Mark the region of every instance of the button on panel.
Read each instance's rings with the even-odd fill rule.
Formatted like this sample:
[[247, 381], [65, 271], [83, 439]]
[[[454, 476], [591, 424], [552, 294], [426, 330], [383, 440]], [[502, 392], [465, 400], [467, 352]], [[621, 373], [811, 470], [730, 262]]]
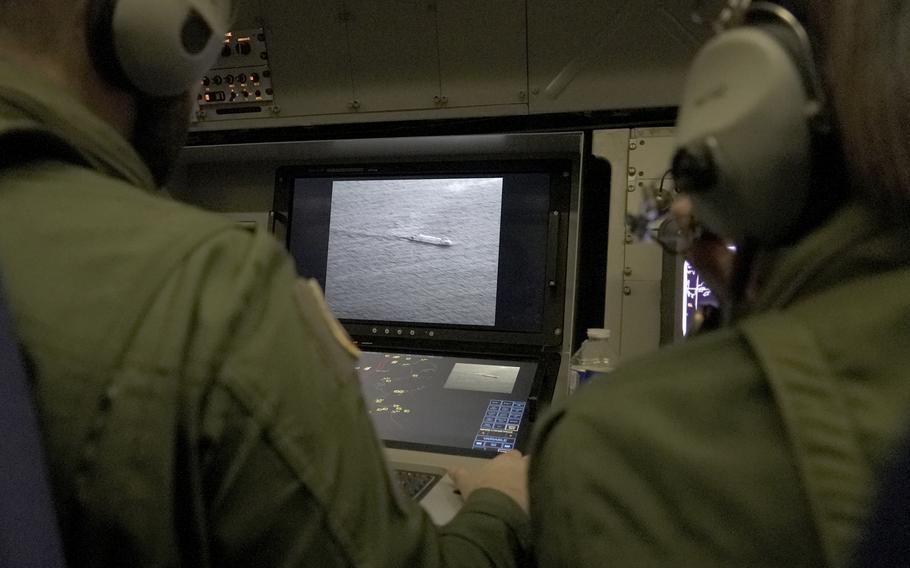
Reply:
[[[271, 109], [274, 101], [274, 92], [271, 80], [271, 73], [265, 34], [263, 29], [258, 29], [232, 31], [225, 34], [223, 50], [219, 59], [200, 82], [200, 95], [197, 99], [197, 109], [196, 116], [199, 120], [216, 118], [223, 113], [226, 118], [234, 116], [228, 108], [238, 105], [255, 108], [258, 103], [261, 112]], [[215, 112], [205, 112], [211, 108]]]

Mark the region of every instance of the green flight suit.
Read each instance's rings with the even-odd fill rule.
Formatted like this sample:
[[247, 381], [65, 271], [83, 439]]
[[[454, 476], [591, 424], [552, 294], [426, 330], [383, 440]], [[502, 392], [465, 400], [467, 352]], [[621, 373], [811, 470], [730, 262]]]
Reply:
[[536, 430], [531, 463], [531, 507], [535, 542], [541, 567], [766, 566], [845, 566], [864, 522], [872, 493], [887, 454], [910, 422], [910, 230], [884, 223], [865, 207], [853, 203], [778, 259], [759, 296], [755, 314], [732, 328], [710, 333], [625, 365], [598, 383], [585, 385], [564, 405], [552, 411]]
[[300, 285], [288, 255], [270, 235], [239, 230], [232, 222], [158, 196], [148, 171], [127, 141], [60, 89], [9, 64], [0, 62], [0, 262], [21, 340], [34, 363], [36, 395], [50, 459], [54, 491], [71, 566], [354, 566], [361, 567], [520, 566], [529, 545], [530, 523], [525, 513], [505, 494], [488, 489], [475, 492], [452, 522], [437, 528], [418, 505], [400, 495], [390, 476], [361, 396], [350, 350], [332, 332], [333, 321], [310, 285]]

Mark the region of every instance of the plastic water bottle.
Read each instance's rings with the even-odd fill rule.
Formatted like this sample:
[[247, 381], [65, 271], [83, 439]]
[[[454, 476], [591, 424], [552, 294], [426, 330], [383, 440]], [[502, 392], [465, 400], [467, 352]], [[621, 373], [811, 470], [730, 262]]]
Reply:
[[617, 361], [617, 356], [610, 341], [611, 334], [609, 329], [592, 328], [587, 330], [587, 338], [571, 358], [569, 376], [569, 390], [570, 394], [580, 386], [612, 371]]

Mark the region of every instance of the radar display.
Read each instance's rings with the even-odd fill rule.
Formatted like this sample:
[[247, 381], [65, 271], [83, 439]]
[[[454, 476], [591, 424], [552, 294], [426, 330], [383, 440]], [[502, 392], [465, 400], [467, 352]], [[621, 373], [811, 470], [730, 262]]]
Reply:
[[449, 448], [486, 452], [505, 451], [514, 447], [537, 368], [536, 362], [467, 358], [426, 354], [374, 352], [364, 351], [357, 367], [365, 403], [378, 434], [384, 441], [424, 447]]
[[439, 371], [436, 358], [426, 356], [383, 353], [364, 353], [364, 357], [356, 368], [360, 374], [364, 395], [370, 414], [388, 414], [392, 423], [398, 424], [397, 418], [413, 413], [414, 394], [431, 387], [436, 381]]

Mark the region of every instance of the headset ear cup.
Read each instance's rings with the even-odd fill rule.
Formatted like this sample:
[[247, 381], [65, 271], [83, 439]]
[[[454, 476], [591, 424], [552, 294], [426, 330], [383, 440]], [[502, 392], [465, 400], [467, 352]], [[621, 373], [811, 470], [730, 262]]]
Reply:
[[153, 4], [145, 0], [93, 0], [89, 17], [91, 51], [97, 67], [106, 78], [119, 86], [127, 87], [146, 96], [167, 97], [183, 94], [214, 63], [223, 41], [228, 15], [211, 0], [158, 0]]
[[[797, 231], [809, 198], [812, 136], [807, 111], [811, 101], [803, 76], [787, 49], [773, 35], [758, 27], [748, 26], [727, 31], [710, 41], [700, 52], [691, 66], [679, 114], [676, 134], [678, 151], [704, 155], [714, 170], [710, 178], [698, 172], [676, 171], [676, 179], [712, 179], [713, 186], [691, 188], [695, 214], [711, 230], [725, 237], [762, 246], [776, 246], [790, 240]], [[676, 165], [695, 164], [699, 161], [679, 159]]]

